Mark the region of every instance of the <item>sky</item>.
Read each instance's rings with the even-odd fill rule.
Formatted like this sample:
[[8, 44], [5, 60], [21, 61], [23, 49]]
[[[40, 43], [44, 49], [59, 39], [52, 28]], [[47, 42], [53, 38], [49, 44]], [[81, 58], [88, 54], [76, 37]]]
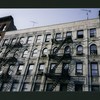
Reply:
[[[2, 17], [12, 15], [14, 19], [14, 23], [17, 28], [18, 29], [22, 29], [36, 27], [50, 25], [63, 23], [76, 21], [83, 20], [87, 19], [87, 13], [86, 15], [87, 11], [88, 13], [88, 18], [90, 19], [99, 17], [98, 16], [98, 12], [100, 9], [100, 8], [58, 8], [52, 9], [54, 8], [50, 9], [52, 8], [40, 8], [36, 9], [34, 8], [28, 9], [30, 8], [24, 9], [26, 8], [22, 9], [18, 9], [20, 8], [14, 9], [16, 8], [12, 9], [14, 8], [10, 9], [0, 9], [0, 17]], [[92, 12], [88, 12], [88, 11], [90, 10]]]

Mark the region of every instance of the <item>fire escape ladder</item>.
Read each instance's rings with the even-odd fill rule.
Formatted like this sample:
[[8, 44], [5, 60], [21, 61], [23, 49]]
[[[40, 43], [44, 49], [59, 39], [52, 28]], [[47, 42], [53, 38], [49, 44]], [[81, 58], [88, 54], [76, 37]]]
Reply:
[[[4, 70], [6, 64], [13, 64], [16, 65], [18, 61], [17, 58], [15, 57], [15, 52], [12, 57], [6, 57], [10, 51], [11, 52], [13, 50], [15, 51], [22, 47], [22, 44], [18, 42], [13, 45], [11, 43], [10, 45], [7, 45], [6, 49], [5, 54], [3, 55], [3, 57], [2, 57], [4, 60], [1, 62], [1, 66]], [[0, 75], [0, 82], [1, 84], [6, 82], [7, 83], [7, 86], [5, 87], [4, 91], [7, 91], [11, 87], [11, 85], [14, 80], [13, 77], [11, 76], [11, 74], [8, 73], [10, 68], [8, 68], [6, 69], [6, 72], [2, 72], [2, 74]], [[11, 71], [13, 71], [15, 69], [15, 67], [11, 68]], [[4, 58], [5, 58], [5, 59]], [[2, 71], [2, 70], [1, 70]]]
[[[61, 81], [65, 82], [66, 80], [69, 80], [70, 76], [68, 75], [68, 73], [66, 75], [65, 74], [63, 75], [63, 74], [59, 74], [59, 75], [57, 75], [55, 74], [55, 71], [58, 66], [62, 62], [62, 60], [67, 60], [67, 61], [71, 61], [72, 58], [71, 56], [70, 53], [65, 53], [62, 56], [60, 56], [57, 53], [63, 45], [64, 43], [67, 43], [67, 44], [72, 43], [72, 39], [68, 37], [65, 38], [63, 41], [60, 43], [59, 47], [53, 52], [54, 53], [49, 55], [49, 58], [57, 60], [57, 64], [53, 67], [53, 69], [51, 69], [51, 71], [48, 73], [45, 74], [47, 78], [50, 78], [56, 82], [53, 83], [53, 85], [49, 91], [53, 91], [54, 89], [57, 86], [58, 83], [61, 83]], [[68, 47], [65, 49], [68, 50]], [[54, 58], [57, 58], [57, 59]], [[55, 57], [55, 56], [57, 56]], [[58, 59], [58, 58], [60, 58]], [[68, 70], [69, 70], [69, 69]]]

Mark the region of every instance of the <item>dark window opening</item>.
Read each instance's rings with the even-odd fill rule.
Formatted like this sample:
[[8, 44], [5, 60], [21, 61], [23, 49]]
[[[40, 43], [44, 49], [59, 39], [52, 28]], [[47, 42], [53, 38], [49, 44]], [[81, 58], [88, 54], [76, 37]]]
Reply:
[[52, 89], [53, 83], [47, 83], [46, 91], [50, 91]]
[[99, 85], [92, 85], [91, 87], [91, 91], [100, 91], [99, 89]]
[[56, 65], [56, 63], [51, 63], [50, 66], [50, 73], [54, 73], [54, 68]]
[[81, 84], [75, 84], [75, 91], [82, 91], [82, 89], [83, 85]]
[[57, 41], [62, 40], [61, 35], [61, 33], [56, 33], [56, 40], [59, 40]]
[[65, 83], [61, 84], [60, 85], [60, 91], [67, 91], [67, 84], [63, 84]]
[[93, 43], [90, 47], [90, 55], [97, 55], [97, 46], [94, 44]]
[[34, 91], [39, 91], [40, 87], [40, 83], [35, 83], [34, 88], [33, 92]]
[[98, 66], [97, 62], [91, 62], [91, 76], [98, 76]]
[[77, 38], [83, 38], [83, 30], [79, 30], [78, 32], [77, 30]]
[[83, 53], [83, 47], [84, 46], [80, 45], [78, 46], [77, 47], [77, 55], [82, 55]]
[[76, 75], [82, 75], [83, 73], [83, 63], [81, 62], [77, 62], [76, 65]]
[[95, 37], [96, 35], [96, 29], [94, 28], [92, 29], [90, 29], [90, 37]]
[[70, 46], [66, 46], [64, 50], [64, 54], [69, 54], [71, 51]]

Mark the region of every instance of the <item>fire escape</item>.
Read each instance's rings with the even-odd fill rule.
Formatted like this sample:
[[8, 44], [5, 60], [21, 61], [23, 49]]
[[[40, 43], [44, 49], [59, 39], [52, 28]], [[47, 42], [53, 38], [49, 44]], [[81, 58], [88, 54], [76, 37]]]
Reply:
[[[52, 43], [59, 44], [59, 45], [55, 51], [49, 55], [49, 59], [51, 60], [52, 59], [57, 61], [57, 63], [50, 71], [50, 72], [45, 74], [46, 78], [49, 78], [53, 80], [54, 81], [56, 81], [52, 84], [54, 85], [51, 87], [49, 91], [53, 91], [55, 87], [56, 87], [58, 83], [62, 83], [66, 81], [66, 80], [69, 81], [70, 80], [69, 69], [68, 67], [66, 70], [65, 69], [63, 73], [57, 74], [55, 73], [56, 69], [60, 63], [64, 60], [69, 63], [71, 63], [72, 57], [70, 53], [71, 52], [64, 53], [61, 55], [60, 56], [58, 52], [65, 43], [68, 44], [72, 44], [73, 42], [71, 36], [67, 36], [64, 40], [60, 40], [52, 39]], [[68, 47], [67, 46], [66, 50], [70, 49]]]
[[[4, 90], [5, 91], [7, 91], [8, 90], [15, 79], [13, 78], [12, 73], [9, 73], [10, 67], [9, 66], [7, 67], [6, 65], [14, 65], [18, 64], [18, 60], [16, 56], [14, 55], [16, 55], [16, 51], [20, 49], [18, 48], [22, 48], [22, 44], [20, 42], [16, 42], [16, 43], [5, 44], [6, 49], [4, 53], [0, 59], [0, 84], [2, 87], [3, 83], [7, 83], [7, 85]], [[13, 53], [9, 58], [8, 54], [12, 52], [13, 50]], [[13, 68], [15, 67], [11, 68], [12, 72], [15, 68]]]

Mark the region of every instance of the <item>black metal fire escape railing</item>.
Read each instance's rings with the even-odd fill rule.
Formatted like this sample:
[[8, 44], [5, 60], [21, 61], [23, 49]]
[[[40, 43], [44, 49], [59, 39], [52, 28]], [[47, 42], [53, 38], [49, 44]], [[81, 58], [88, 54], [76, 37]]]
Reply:
[[[14, 80], [10, 74], [9, 76], [9, 69], [11, 68], [7, 67], [5, 72], [4, 70], [3, 72], [2, 69], [5, 69], [6, 64], [13, 65], [11, 64], [15, 65], [16, 65], [16, 64], [18, 61], [17, 57], [15, 57], [15, 55], [16, 51], [20, 48], [22, 48], [22, 44], [19, 42], [14, 43], [16, 44], [7, 44], [5, 45], [6, 47], [5, 53], [3, 55], [0, 59], [0, 72], [1, 70], [2, 72], [2, 74], [0, 76], [0, 83], [3, 83], [1, 84], [5, 83], [9, 84], [6, 86], [7, 88], [5, 88], [5, 92], [6, 90], [7, 89], [8, 89], [10, 85], [10, 83], [14, 81]], [[14, 51], [14, 52], [13, 56], [9, 57], [7, 57], [8, 55], [13, 49]]]
[[[57, 63], [52, 69], [49, 73], [45, 73], [45, 76], [48, 78], [53, 79], [51, 80], [55, 81], [49, 91], [53, 91], [57, 84], [63, 82], [67, 81], [65, 80], [70, 80], [69, 69], [68, 67], [66, 71], [66, 72], [61, 74], [57, 74], [55, 73], [56, 69], [60, 63], [64, 60], [68, 61], [70, 63], [72, 59], [72, 57], [70, 53], [65, 53], [61, 55], [57, 54], [58, 52], [65, 43], [67, 44], [72, 43], [73, 43], [72, 38], [71, 37], [67, 37], [63, 40], [60, 40], [60, 43], [58, 40], [54, 39], [51, 41], [54, 43], [59, 44], [59, 47], [51, 54], [49, 56], [50, 59], [53, 59], [57, 61]], [[68, 50], [68, 48], [65, 49]]]

